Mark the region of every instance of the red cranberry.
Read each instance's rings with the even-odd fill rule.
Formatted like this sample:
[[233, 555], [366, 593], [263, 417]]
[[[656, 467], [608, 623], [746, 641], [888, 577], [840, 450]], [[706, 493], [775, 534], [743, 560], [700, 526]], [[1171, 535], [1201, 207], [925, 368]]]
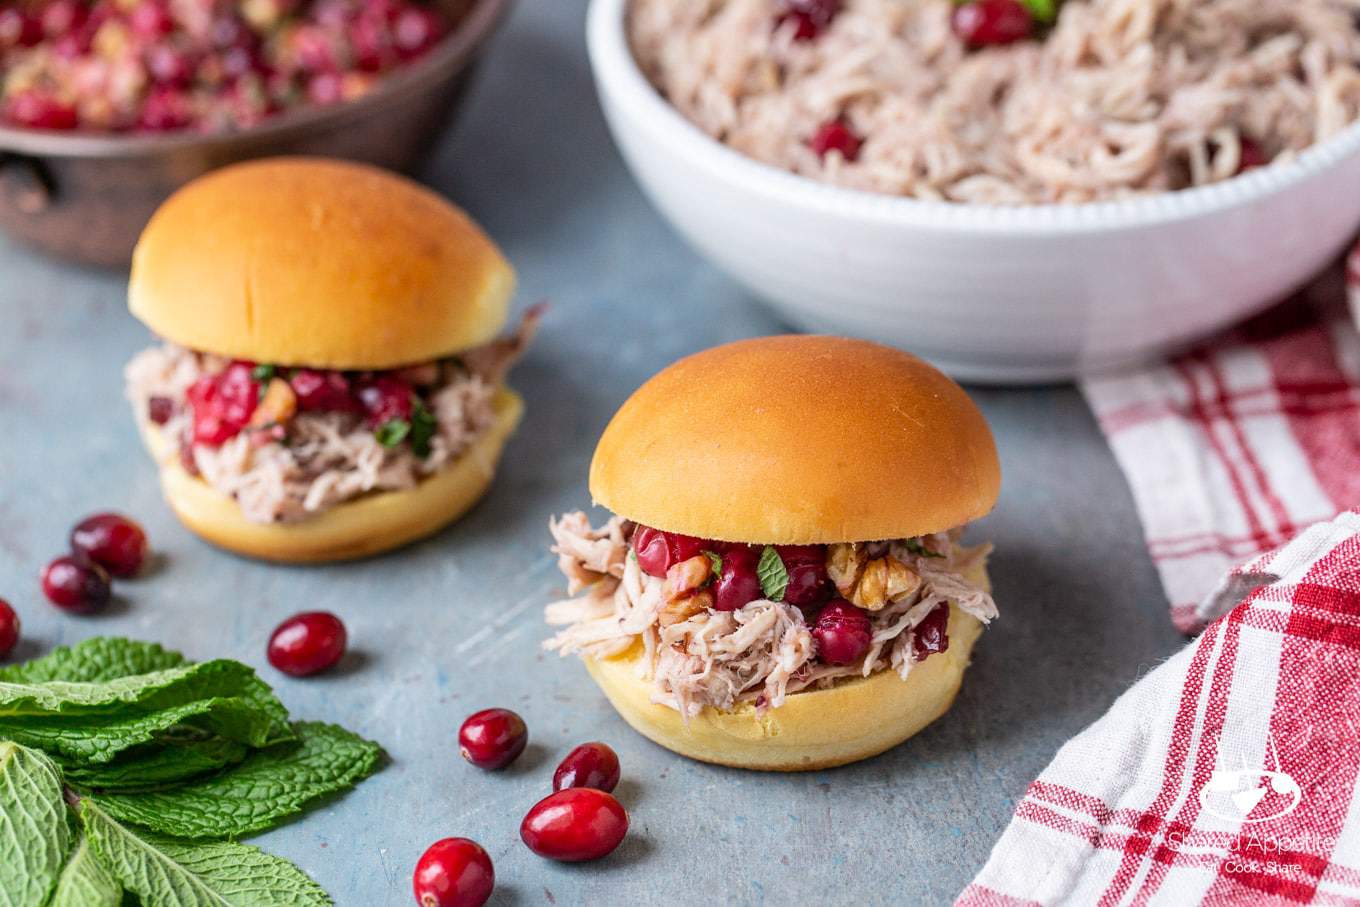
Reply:
[[871, 625], [868, 615], [844, 599], [836, 599], [826, 606], [818, 616], [811, 632], [816, 642], [817, 653], [823, 662], [835, 665], [852, 664], [862, 659], [871, 646]]
[[342, 76], [334, 72], [319, 72], [308, 78], [306, 87], [308, 100], [312, 103], [318, 105], [328, 105], [338, 103], [343, 100], [344, 92], [344, 84]]
[[49, 95], [36, 89], [26, 89], [18, 92], [10, 97], [5, 104], [5, 114], [7, 119], [19, 125], [36, 129], [65, 130], [75, 129], [78, 124], [77, 112], [73, 106], [61, 102]]
[[915, 660], [920, 661], [932, 654], [940, 653], [948, 650], [949, 642], [947, 630], [950, 612], [949, 603], [940, 603], [913, 629], [912, 647]]
[[639, 526], [633, 536], [632, 543], [640, 568], [650, 576], [663, 577], [671, 566], [699, 555], [706, 545], [700, 539], [676, 533], [670, 533], [644, 526]]
[[43, 31], [50, 38], [58, 38], [75, 32], [84, 24], [87, 14], [84, 4], [75, 0], [52, 0], [41, 9], [40, 16]]
[[423, 53], [437, 41], [442, 31], [442, 20], [434, 11], [421, 7], [408, 7], [399, 13], [393, 25], [393, 39], [397, 51], [402, 57], [407, 59], [415, 57]]
[[1253, 140], [1243, 137], [1240, 142], [1240, 156], [1237, 174], [1269, 164], [1270, 160], [1261, 146]]
[[823, 124], [814, 135], [810, 142], [810, 147], [820, 158], [824, 158], [833, 151], [838, 152], [847, 163], [857, 160], [863, 140], [854, 133], [844, 121], [838, 119]]
[[238, 361], [233, 363], [220, 375], [202, 377], [191, 386], [186, 395], [193, 412], [193, 441], [217, 447], [237, 434], [247, 425], [259, 401], [259, 384], [252, 376], [254, 364]]
[[88, 614], [100, 611], [109, 603], [111, 596], [110, 578], [107, 572], [97, 564], [82, 561], [72, 556], [63, 556], [55, 559], [44, 568], [41, 577], [42, 589], [48, 600], [58, 607], [75, 613]]
[[174, 88], [163, 86], [151, 91], [145, 99], [138, 120], [138, 125], [141, 129], [153, 132], [166, 132], [185, 128], [193, 122], [193, 112], [188, 95]]
[[325, 72], [334, 71], [339, 68], [334, 47], [326, 31], [315, 25], [305, 24], [297, 27], [292, 34], [292, 49], [303, 69], [313, 72]]
[[146, 558], [148, 547], [145, 532], [139, 524], [124, 516], [113, 513], [102, 513], [88, 517], [77, 524], [71, 532], [70, 541], [73, 552], [104, 568], [111, 576], [123, 578], [134, 576], [140, 571]]
[[154, 40], [173, 31], [174, 21], [162, 0], [142, 0], [128, 13], [128, 21], [134, 33], [145, 39]]
[[820, 545], [789, 545], [776, 547], [788, 573], [789, 579], [783, 600], [799, 607], [814, 607], [826, 601], [832, 593], [832, 587], [827, 573], [825, 547]]
[[0, 7], [0, 47], [11, 47], [15, 46], [30, 47], [39, 43], [44, 35], [41, 21], [36, 17], [14, 6]]
[[956, 7], [952, 14], [951, 23], [954, 33], [971, 48], [1012, 43], [1029, 37], [1033, 27], [1033, 19], [1027, 8], [1018, 0], [971, 0]]
[[414, 892], [417, 903], [423, 907], [481, 907], [489, 898], [494, 886], [494, 869], [488, 853], [475, 842], [466, 838], [446, 838], [433, 843], [418, 860], [413, 877]]
[[267, 659], [276, 669], [293, 676], [308, 676], [331, 668], [340, 660], [346, 650], [347, 636], [345, 626], [338, 617], [328, 612], [316, 611], [300, 613], [286, 620], [275, 629], [268, 642]]
[[553, 782], [554, 792], [570, 788], [591, 788], [611, 793], [620, 779], [620, 766], [617, 754], [603, 742], [589, 742], [576, 747], [561, 762], [554, 773]]
[[778, 26], [790, 21], [796, 24], [794, 35], [795, 40], [806, 41], [816, 38], [831, 22], [841, 10], [842, 0], [784, 0], [783, 4], [784, 10], [775, 21]]
[[409, 420], [413, 408], [414, 390], [409, 383], [389, 375], [380, 375], [359, 389], [358, 397], [366, 412], [369, 424], [374, 427], [382, 425], [394, 419]]
[[364, 17], [352, 22], [347, 31], [353, 55], [353, 62], [360, 71], [375, 72], [381, 70], [389, 60], [392, 54], [391, 42], [385, 24], [375, 17]]
[[0, 599], [0, 658], [6, 657], [14, 648], [20, 636], [21, 623], [17, 614], [7, 601]]
[[153, 396], [148, 399], [147, 406], [147, 418], [156, 425], [165, 425], [173, 416], [175, 407], [172, 399], [164, 396]]
[[491, 708], [474, 713], [465, 720], [459, 730], [460, 751], [464, 759], [480, 768], [491, 770], [504, 768], [514, 761], [524, 750], [528, 740], [528, 732], [526, 724], [518, 714], [510, 710], [501, 708]]
[[349, 382], [342, 373], [334, 371], [323, 371], [307, 369], [298, 369], [292, 373], [289, 382], [297, 398], [299, 409], [305, 411], [356, 411], [361, 407], [352, 394]]
[[725, 550], [722, 556], [722, 569], [714, 587], [714, 609], [720, 611], [733, 611], [752, 601], [762, 598], [763, 594], [757, 571], [758, 557], [756, 550], [748, 546], [731, 546]]
[[561, 790], [546, 797], [529, 810], [521, 824], [520, 837], [532, 851], [540, 856], [564, 862], [577, 862], [601, 858], [612, 852], [626, 836], [629, 821], [626, 811], [611, 794], [592, 788], [578, 787]]

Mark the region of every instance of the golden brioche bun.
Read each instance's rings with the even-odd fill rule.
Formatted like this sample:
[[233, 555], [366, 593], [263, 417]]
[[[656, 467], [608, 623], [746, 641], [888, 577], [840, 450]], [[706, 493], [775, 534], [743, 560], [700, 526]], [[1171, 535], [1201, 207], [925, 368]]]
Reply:
[[245, 556], [283, 563], [306, 563], [345, 560], [377, 554], [433, 534], [468, 511], [489, 488], [503, 446], [519, 422], [524, 406], [519, 396], [503, 387], [492, 402], [497, 417], [492, 427], [454, 461], [408, 490], [370, 493], [299, 522], [264, 524], [247, 521], [235, 500], [188, 473], [180, 465], [176, 445], [145, 419], [139, 420], [144, 442], [160, 466], [162, 490], [165, 498], [185, 526], [211, 543]]
[[701, 352], [676, 362], [643, 384], [612, 418], [597, 447], [590, 469], [590, 490], [596, 502], [623, 516], [649, 526], [708, 539], [773, 544], [833, 543], [912, 537], [957, 527], [988, 513], [999, 494], [1000, 468], [992, 435], [980, 412], [960, 387], [926, 362], [898, 350], [867, 341], [825, 336], [788, 335], [745, 340]]
[[147, 225], [134, 252], [129, 289], [130, 310], [159, 336], [188, 348], [251, 361], [341, 369], [384, 369], [429, 360], [480, 345], [495, 336], [505, 322], [515, 276], [498, 249], [468, 216], [436, 194], [407, 179], [370, 166], [328, 159], [280, 158], [228, 166], [190, 182], [165, 202]]
[[[819, 770], [869, 758], [900, 744], [948, 711], [961, 684], [982, 623], [951, 604], [948, 628], [949, 648], [918, 663], [904, 680], [893, 670], [880, 671], [867, 678], [842, 679], [830, 687], [787, 695], [784, 704], [759, 716], [749, 702], [729, 712], [706, 707], [686, 724], [676, 710], [651, 702], [652, 682], [637, 676], [643, 651], [640, 643], [620, 656], [607, 659], [585, 659], [590, 674], [625, 721], [650, 740], [681, 755], [701, 761], [734, 767], [771, 771]], [[984, 567], [969, 575], [971, 581], [989, 587]]]

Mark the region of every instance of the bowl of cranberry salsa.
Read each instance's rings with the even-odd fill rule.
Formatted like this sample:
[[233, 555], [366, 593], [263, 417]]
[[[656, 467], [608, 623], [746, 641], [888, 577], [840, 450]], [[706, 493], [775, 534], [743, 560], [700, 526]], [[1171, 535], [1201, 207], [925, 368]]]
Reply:
[[22, 0], [0, 4], [0, 226], [17, 238], [57, 256], [102, 265], [125, 265], [142, 226], [158, 204], [183, 183], [213, 168], [244, 159], [282, 154], [327, 154], [403, 170], [415, 167], [454, 114], [476, 59], [508, 7], [508, 0]]

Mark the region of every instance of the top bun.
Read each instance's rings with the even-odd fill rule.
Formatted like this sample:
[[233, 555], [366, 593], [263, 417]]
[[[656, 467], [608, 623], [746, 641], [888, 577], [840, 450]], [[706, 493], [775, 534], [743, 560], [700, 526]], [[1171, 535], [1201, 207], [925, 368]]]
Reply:
[[240, 164], [217, 170], [184, 186], [160, 207], [145, 229], [134, 252], [129, 290], [130, 310], [160, 336], [190, 349], [266, 363], [345, 369], [384, 369], [437, 358], [482, 344], [497, 334], [505, 321], [515, 276], [498, 249], [469, 217], [436, 194], [407, 179], [369, 166], [327, 159], [281, 158]]
[[987, 513], [997, 500], [1001, 472], [992, 435], [980, 412], [959, 386], [924, 361], [895, 349], [866, 341], [824, 336], [777, 336], [730, 343], [680, 360], [641, 385], [610, 421], [597, 447], [590, 469], [590, 491], [597, 502], [628, 519], [668, 531], [723, 541], [774, 544], [822, 544], [912, 537], [958, 527]]

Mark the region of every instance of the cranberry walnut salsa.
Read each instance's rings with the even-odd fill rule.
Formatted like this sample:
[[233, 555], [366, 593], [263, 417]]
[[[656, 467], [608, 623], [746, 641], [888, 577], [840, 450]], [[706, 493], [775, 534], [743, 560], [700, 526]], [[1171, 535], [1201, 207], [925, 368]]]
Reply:
[[550, 523], [560, 567], [575, 597], [548, 606], [547, 620], [566, 627], [545, 645], [562, 652], [609, 658], [641, 644], [653, 701], [693, 718], [706, 706], [726, 710], [748, 701], [760, 712], [783, 704], [788, 694], [831, 685], [835, 680], [892, 670], [905, 680], [916, 665], [949, 647], [947, 628], [951, 603], [985, 624], [998, 615], [989, 592], [966, 576], [983, 566], [990, 545], [961, 546], [956, 531], [915, 538], [863, 543], [764, 546], [726, 543], [659, 531], [615, 516], [597, 530], [580, 511]]

